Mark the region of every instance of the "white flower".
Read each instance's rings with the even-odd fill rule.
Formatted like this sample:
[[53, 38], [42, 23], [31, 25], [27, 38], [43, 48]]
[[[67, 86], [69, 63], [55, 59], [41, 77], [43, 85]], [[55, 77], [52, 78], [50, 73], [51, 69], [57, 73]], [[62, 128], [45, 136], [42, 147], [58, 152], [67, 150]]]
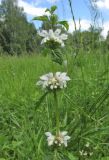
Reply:
[[87, 156], [89, 154], [85, 151], [83, 150], [78, 152], [81, 154], [79, 155], [83, 156]]
[[71, 80], [70, 79], [67, 75], [67, 73], [63, 72], [64, 73], [60, 72], [56, 72], [55, 74], [51, 73], [46, 74], [40, 77], [40, 79], [37, 83], [37, 85], [42, 86], [43, 89], [52, 89], [50, 90], [57, 89], [62, 89], [67, 87], [67, 81]]
[[57, 143], [60, 147], [63, 143], [66, 148], [67, 146], [67, 142], [70, 138], [70, 136], [68, 136], [66, 131], [62, 131], [64, 132], [60, 132], [55, 138], [55, 144], [57, 141]]
[[88, 148], [90, 145], [90, 143], [88, 141], [85, 146]]
[[93, 154], [93, 152], [88, 153], [90, 154], [91, 157]]
[[54, 144], [55, 136], [53, 136], [50, 132], [46, 132], [45, 134], [47, 137], [48, 146], [52, 146]]
[[6, 18], [5, 19], [5, 15], [3, 15], [0, 17], [0, 21], [3, 22], [4, 22]]
[[64, 132], [58, 132], [60, 133], [55, 136], [50, 133], [51, 132], [46, 132], [45, 134], [47, 137], [48, 146], [57, 145], [58, 146], [65, 145], [63, 146], [67, 147], [68, 140], [70, 139], [70, 136], [68, 136], [66, 131], [62, 131]]
[[54, 32], [51, 28], [48, 32], [47, 30], [38, 31], [38, 33], [42, 38], [43, 36], [43, 41], [42, 39], [41, 44], [46, 43], [47, 41], [54, 40], [52, 41], [59, 43], [63, 48], [64, 46], [64, 42], [62, 41], [67, 40], [68, 36], [69, 35], [63, 34], [61, 34], [61, 30], [59, 29], [58, 29], [55, 31]]

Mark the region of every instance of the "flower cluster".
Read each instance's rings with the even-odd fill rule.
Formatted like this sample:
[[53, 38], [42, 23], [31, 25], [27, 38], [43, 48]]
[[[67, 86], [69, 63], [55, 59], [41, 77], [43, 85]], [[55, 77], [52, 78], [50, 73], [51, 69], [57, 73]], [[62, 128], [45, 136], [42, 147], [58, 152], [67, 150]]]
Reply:
[[84, 147], [84, 150], [83, 148], [80, 152], [79, 150], [80, 156], [85, 157], [89, 157], [93, 155], [92, 149], [89, 142], [88, 141]]
[[37, 85], [42, 86], [43, 89], [48, 89], [53, 90], [66, 88], [67, 84], [67, 81], [71, 80], [70, 79], [67, 75], [67, 73], [63, 72], [64, 73], [60, 72], [56, 72], [55, 74], [51, 73], [46, 74], [40, 77], [40, 79], [37, 83]]
[[65, 46], [63, 41], [66, 40], [67, 40], [68, 35], [64, 34], [61, 34], [61, 30], [59, 29], [58, 29], [54, 31], [51, 29], [49, 31], [45, 30], [39, 31], [38, 33], [42, 38], [43, 36], [42, 42], [41, 40], [41, 44], [43, 44], [49, 41], [53, 41], [61, 45], [61, 47], [64, 47]]
[[79, 152], [81, 156], [92, 156], [93, 154], [93, 152], [88, 152], [83, 150]]
[[62, 131], [64, 132], [60, 132], [55, 136], [50, 133], [51, 132], [46, 132], [45, 134], [47, 137], [48, 146], [56, 145], [59, 146], [65, 145], [63, 146], [67, 147], [68, 140], [70, 139], [70, 136], [68, 136], [66, 131]]

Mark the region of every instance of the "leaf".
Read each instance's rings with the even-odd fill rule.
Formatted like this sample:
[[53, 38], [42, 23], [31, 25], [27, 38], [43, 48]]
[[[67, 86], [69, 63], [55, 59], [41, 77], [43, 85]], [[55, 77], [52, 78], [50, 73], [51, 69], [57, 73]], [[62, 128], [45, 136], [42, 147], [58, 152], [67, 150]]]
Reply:
[[52, 6], [50, 10], [51, 10], [51, 14], [52, 13], [57, 9], [57, 6], [53, 5], [55, 6]]
[[62, 25], [68, 30], [69, 30], [69, 25], [67, 21], [59, 21], [58, 23]]
[[52, 59], [53, 61], [61, 65], [62, 65], [63, 61], [62, 54], [60, 50], [58, 49], [52, 51], [52, 57], [53, 55]]
[[53, 14], [50, 18], [50, 21], [52, 22], [52, 26], [53, 25], [57, 24], [58, 19], [57, 15]]
[[57, 6], [53, 5], [53, 7], [52, 5], [50, 9], [47, 8], [45, 11], [45, 12], [49, 12], [49, 13], [53, 14], [54, 12], [57, 8]]
[[12, 145], [13, 149], [14, 149], [22, 145], [23, 143], [23, 141], [17, 141], [19, 142], [15, 141], [12, 141]]
[[94, 135], [96, 133], [98, 133], [104, 131], [109, 131], [109, 127], [104, 127], [100, 128], [96, 128], [89, 130], [81, 135], [81, 136], [85, 136]]
[[68, 156], [69, 160], [77, 160], [76, 156], [75, 158], [71, 153], [68, 153]]
[[101, 160], [109, 160], [109, 157], [103, 157], [105, 158], [101, 158]]
[[50, 20], [47, 18], [49, 17], [45, 15], [43, 16], [34, 17], [33, 20], [46, 21]]
[[46, 96], [49, 92], [46, 92], [39, 98], [40, 99], [36, 101], [35, 105], [35, 109], [37, 109], [41, 104], [45, 98]]
[[48, 8], [44, 11], [46, 12], [50, 12], [50, 10]]

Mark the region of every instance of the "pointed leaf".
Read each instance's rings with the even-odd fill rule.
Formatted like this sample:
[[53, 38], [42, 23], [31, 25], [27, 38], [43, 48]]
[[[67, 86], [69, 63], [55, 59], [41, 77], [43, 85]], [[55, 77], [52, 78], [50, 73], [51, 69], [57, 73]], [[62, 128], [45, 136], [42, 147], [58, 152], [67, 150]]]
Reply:
[[63, 61], [63, 59], [61, 51], [58, 49], [52, 51], [52, 57], [53, 55], [52, 59], [53, 61], [61, 65], [62, 65]]
[[68, 156], [69, 160], [77, 160], [77, 158], [72, 155], [74, 154], [68, 153]]
[[44, 11], [46, 12], [50, 12], [50, 10], [48, 8]]
[[34, 17], [33, 20], [46, 21], [50, 20], [47, 18], [49, 17], [45, 15], [43, 16]]
[[59, 21], [58, 23], [62, 25], [68, 30], [69, 30], [69, 25], [67, 21]]
[[58, 20], [58, 19], [57, 15], [53, 14], [50, 18], [50, 22], [51, 20], [52, 25], [56, 25]]
[[42, 103], [45, 98], [49, 92], [45, 92], [39, 99], [40, 100], [36, 101], [35, 105], [35, 109], [37, 109]]
[[57, 5], [56, 7], [55, 5], [51, 7], [51, 13], [52, 13], [57, 9]]
[[109, 160], [109, 157], [104, 157], [102, 158], [100, 159], [102, 160]]

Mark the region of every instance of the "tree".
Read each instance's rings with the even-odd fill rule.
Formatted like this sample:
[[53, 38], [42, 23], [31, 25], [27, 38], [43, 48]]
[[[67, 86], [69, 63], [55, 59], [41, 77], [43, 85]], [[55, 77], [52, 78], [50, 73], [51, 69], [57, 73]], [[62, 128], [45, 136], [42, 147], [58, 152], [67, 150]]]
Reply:
[[91, 26], [89, 29], [90, 30], [84, 31], [79, 31], [81, 30], [74, 31], [72, 35], [70, 33], [69, 36], [68, 41], [68, 45], [72, 46], [74, 52], [79, 52], [81, 50], [88, 51], [96, 49], [94, 48], [98, 49], [100, 48], [103, 37], [101, 35], [101, 30], [102, 32], [101, 28], [95, 28]]
[[[32, 51], [36, 48], [34, 43], [32, 44], [36, 39], [36, 34], [37, 32], [34, 25], [33, 24], [29, 24], [26, 18], [26, 16], [23, 11], [23, 8], [18, 7], [18, 3], [17, 0], [2, 0], [0, 8], [0, 14], [3, 18], [4, 16], [4, 20], [5, 21], [1, 22], [2, 28], [2, 36], [0, 36], [0, 42], [3, 48], [3, 50], [9, 54], [13, 55], [16, 54], [18, 55], [22, 53], [23, 52], [28, 52]], [[33, 47], [30, 47], [30, 43], [31, 45]]]

